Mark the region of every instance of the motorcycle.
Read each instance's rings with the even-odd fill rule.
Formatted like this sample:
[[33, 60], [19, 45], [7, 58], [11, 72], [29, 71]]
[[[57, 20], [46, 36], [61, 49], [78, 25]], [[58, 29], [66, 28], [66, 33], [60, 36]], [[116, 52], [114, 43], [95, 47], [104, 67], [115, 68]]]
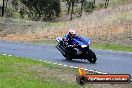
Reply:
[[62, 54], [67, 60], [78, 59], [83, 59], [87, 60], [91, 63], [95, 63], [97, 59], [95, 53], [89, 48], [90, 40], [90, 39], [83, 36], [78, 36], [80, 37], [74, 38], [72, 39], [72, 43], [74, 44], [70, 45], [66, 45], [66, 43], [64, 42], [62, 37], [57, 37], [56, 39], [57, 43], [56, 47]]

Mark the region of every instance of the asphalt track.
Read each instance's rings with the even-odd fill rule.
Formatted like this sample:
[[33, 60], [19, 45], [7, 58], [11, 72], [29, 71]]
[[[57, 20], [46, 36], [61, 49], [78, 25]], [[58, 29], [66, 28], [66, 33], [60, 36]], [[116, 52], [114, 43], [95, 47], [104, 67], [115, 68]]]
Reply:
[[13, 55], [18, 56], [31, 58], [40, 60], [45, 60], [47, 61], [59, 63], [68, 65], [77, 66], [81, 65], [81, 66], [90, 70], [95, 70], [108, 73], [128, 74], [132, 75], [132, 53], [124, 52], [119, 52], [107, 50], [92, 50], [96, 53], [97, 57], [97, 61], [96, 64], [91, 64], [86, 60], [77, 60], [67, 61], [55, 47], [55, 45], [47, 45], [37, 44], [25, 43], [21, 43], [5, 41], [0, 41], [0, 54], [2, 54], [4, 53]]

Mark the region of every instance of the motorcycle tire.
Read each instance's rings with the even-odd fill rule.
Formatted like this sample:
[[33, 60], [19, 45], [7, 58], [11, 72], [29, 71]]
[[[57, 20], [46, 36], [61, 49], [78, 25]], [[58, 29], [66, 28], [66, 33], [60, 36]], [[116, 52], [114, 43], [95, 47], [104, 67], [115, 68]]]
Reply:
[[97, 59], [95, 54], [90, 48], [88, 54], [88, 59], [87, 59], [89, 62], [94, 64], [95, 63]]
[[64, 54], [66, 55], [62, 55], [67, 59], [65, 60], [71, 60], [73, 59], [69, 56], [71, 55]]

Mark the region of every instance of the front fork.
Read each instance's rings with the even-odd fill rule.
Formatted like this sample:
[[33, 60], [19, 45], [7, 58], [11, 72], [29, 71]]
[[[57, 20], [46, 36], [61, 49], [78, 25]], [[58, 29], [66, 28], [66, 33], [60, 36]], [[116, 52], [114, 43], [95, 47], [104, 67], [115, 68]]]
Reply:
[[83, 49], [84, 53], [84, 56], [86, 60], [89, 55], [89, 47], [90, 46], [86, 47]]

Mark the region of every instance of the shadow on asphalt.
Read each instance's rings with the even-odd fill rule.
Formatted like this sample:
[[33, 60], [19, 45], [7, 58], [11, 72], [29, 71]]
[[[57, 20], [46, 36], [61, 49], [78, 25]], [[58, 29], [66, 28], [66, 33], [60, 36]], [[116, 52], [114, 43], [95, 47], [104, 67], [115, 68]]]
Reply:
[[[62, 60], [61, 61], [61, 62], [65, 62], [69, 63], [80, 64], [80, 63], [83, 64], [92, 64], [88, 62], [90, 61], [84, 60], [76, 60], [78, 59], [68, 60], [64, 59]], [[96, 63], [95, 62], [95, 64], [96, 64]]]

